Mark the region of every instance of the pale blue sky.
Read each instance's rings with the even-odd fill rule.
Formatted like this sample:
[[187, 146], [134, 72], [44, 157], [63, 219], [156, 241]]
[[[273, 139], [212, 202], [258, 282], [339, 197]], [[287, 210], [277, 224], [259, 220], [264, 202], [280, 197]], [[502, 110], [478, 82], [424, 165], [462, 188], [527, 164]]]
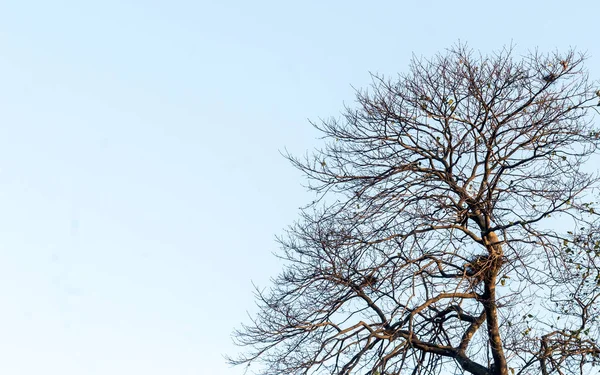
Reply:
[[353, 88], [367, 85], [370, 71], [391, 74], [405, 70], [412, 53], [428, 56], [460, 40], [486, 52], [514, 41], [519, 51], [539, 46], [542, 51], [576, 46], [591, 53], [588, 65], [594, 77], [600, 77], [600, 51], [597, 1], [493, 2], [471, 1], [194, 1], [174, 0], [32, 1], [0, 1], [0, 351], [0, 373], [29, 375], [134, 374], [241, 374], [243, 369], [226, 366], [221, 354], [234, 351], [229, 335], [253, 307], [251, 279], [263, 287], [280, 266], [270, 253], [277, 248], [273, 237], [297, 217], [297, 208], [311, 199], [300, 185], [303, 178], [278, 155], [283, 148], [299, 154], [319, 143], [307, 120], [339, 114], [343, 103], [353, 102]]

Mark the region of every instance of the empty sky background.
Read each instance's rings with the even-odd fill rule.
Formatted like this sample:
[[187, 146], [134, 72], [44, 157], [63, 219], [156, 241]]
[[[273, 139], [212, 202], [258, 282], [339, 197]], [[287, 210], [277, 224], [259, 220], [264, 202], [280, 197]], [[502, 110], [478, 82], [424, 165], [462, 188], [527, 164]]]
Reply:
[[278, 153], [285, 148], [298, 155], [318, 145], [317, 134], [306, 120], [338, 115], [344, 103], [353, 103], [353, 87], [367, 86], [370, 71], [392, 75], [405, 70], [412, 53], [428, 57], [460, 40], [487, 53], [513, 41], [521, 52], [538, 47], [544, 52], [575, 46], [591, 54], [587, 64], [593, 78], [600, 78], [599, 5], [597, 1], [305, 1], [254, 1], [0, 0], [0, 373], [13, 375], [162, 374], [243, 374], [243, 368], [229, 368], [221, 355], [235, 352], [229, 333], [253, 311], [252, 281], [264, 287], [282, 266], [271, 254], [277, 247], [273, 237], [297, 217], [299, 207], [312, 198], [301, 186], [302, 178]]

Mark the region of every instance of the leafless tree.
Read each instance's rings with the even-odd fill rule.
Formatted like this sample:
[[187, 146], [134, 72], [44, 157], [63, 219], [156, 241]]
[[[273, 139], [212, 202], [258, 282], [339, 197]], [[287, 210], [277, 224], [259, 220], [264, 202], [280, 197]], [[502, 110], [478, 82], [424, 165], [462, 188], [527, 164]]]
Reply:
[[489, 55], [478, 54], [461, 43], [430, 59], [413, 58], [409, 72], [393, 80], [375, 75], [370, 89], [357, 92], [357, 105], [345, 109], [342, 117], [313, 124], [325, 136], [325, 147], [302, 159], [287, 155], [294, 165], [306, 174], [309, 188], [316, 192], [317, 200], [303, 209], [300, 219], [279, 238], [286, 266], [269, 289], [257, 291], [259, 311], [251, 323], [234, 332], [234, 340], [245, 348], [241, 355], [229, 359], [232, 364], [254, 364], [253, 371], [262, 374], [473, 374], [477, 375], [588, 374], [600, 363], [600, 226], [593, 202], [600, 179], [588, 161], [598, 150], [600, 133], [594, 125], [593, 111], [600, 101], [597, 83], [590, 80], [584, 67], [585, 55], [572, 51], [544, 54], [534, 51], [518, 58], [511, 46]]

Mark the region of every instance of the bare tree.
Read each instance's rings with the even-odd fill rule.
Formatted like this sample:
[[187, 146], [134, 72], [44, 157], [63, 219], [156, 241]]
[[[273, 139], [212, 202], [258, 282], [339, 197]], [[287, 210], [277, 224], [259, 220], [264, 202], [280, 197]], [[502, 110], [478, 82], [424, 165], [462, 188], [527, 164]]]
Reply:
[[301, 218], [279, 240], [286, 266], [268, 290], [258, 290], [259, 311], [251, 323], [235, 332], [235, 341], [246, 348], [242, 355], [229, 360], [236, 365], [258, 362], [257, 374], [474, 374], [478, 375], [561, 374], [589, 374], [592, 367], [600, 364], [600, 297], [600, 230], [593, 198], [600, 179], [585, 162], [598, 151], [600, 133], [593, 125], [592, 109], [599, 105], [600, 95], [583, 66], [585, 55], [574, 52], [542, 54], [535, 51], [516, 59], [512, 46], [490, 55], [481, 55], [460, 44], [430, 59], [413, 58], [409, 72], [394, 80], [375, 75], [370, 89], [358, 92], [356, 108], [346, 108], [342, 117], [313, 124], [327, 139], [324, 148], [304, 158], [287, 157], [305, 174], [318, 199], [302, 210]]

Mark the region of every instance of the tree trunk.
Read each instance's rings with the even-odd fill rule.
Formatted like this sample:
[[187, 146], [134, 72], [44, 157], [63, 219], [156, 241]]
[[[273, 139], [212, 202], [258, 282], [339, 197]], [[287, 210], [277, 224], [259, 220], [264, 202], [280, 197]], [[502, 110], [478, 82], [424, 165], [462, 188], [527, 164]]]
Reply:
[[499, 330], [499, 324], [496, 300], [495, 288], [498, 274], [502, 265], [502, 261], [503, 254], [502, 247], [495, 233], [489, 232], [484, 238], [488, 250], [490, 254], [491, 263], [486, 273], [484, 280], [484, 293], [481, 297], [481, 301], [484, 307], [486, 314], [486, 320], [490, 347], [494, 363], [491, 371], [491, 375], [508, 375], [508, 368]]

